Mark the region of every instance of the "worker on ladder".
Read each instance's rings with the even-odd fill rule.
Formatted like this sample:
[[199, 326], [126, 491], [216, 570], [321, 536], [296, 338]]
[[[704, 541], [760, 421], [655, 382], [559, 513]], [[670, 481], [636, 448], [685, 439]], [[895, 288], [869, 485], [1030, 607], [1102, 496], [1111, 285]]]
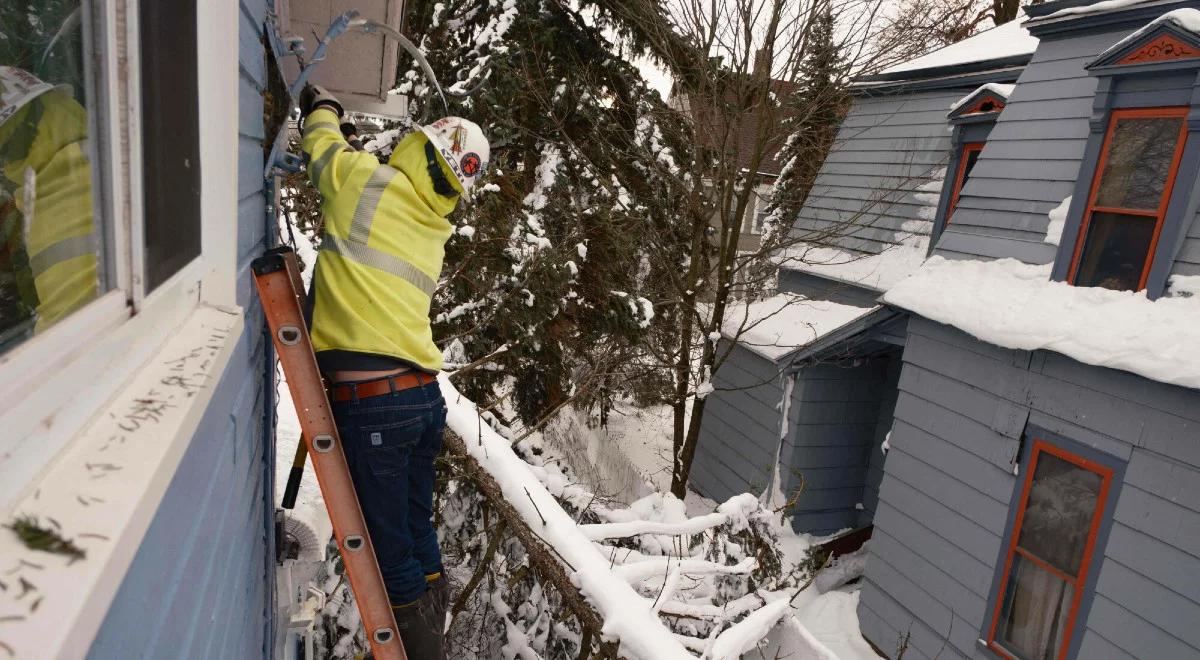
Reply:
[[449, 595], [432, 518], [435, 461], [440, 449], [447, 411], [435, 375], [442, 368], [442, 356], [432, 339], [430, 304], [443, 263], [444, 245], [453, 232], [447, 217], [485, 171], [490, 151], [489, 143], [476, 123], [450, 116], [406, 135], [396, 145], [387, 163], [350, 147], [340, 127], [344, 111], [338, 100], [321, 87], [309, 85], [300, 93], [304, 149], [310, 179], [321, 195], [325, 229], [309, 297], [311, 342], [329, 387], [332, 408], [353, 481], [408, 657], [417, 660], [444, 659], [443, 630]]

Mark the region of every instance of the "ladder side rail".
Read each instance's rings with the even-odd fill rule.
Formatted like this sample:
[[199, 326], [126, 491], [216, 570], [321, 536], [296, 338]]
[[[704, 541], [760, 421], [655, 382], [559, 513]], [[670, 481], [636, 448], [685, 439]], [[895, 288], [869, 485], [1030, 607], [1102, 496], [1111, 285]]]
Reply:
[[252, 269], [272, 338], [294, 401], [306, 445], [327, 507], [346, 571], [374, 657], [380, 660], [407, 660], [397, 629], [386, 590], [356, 494], [306, 327], [299, 295], [294, 284], [300, 277], [294, 258], [276, 251], [252, 262]]

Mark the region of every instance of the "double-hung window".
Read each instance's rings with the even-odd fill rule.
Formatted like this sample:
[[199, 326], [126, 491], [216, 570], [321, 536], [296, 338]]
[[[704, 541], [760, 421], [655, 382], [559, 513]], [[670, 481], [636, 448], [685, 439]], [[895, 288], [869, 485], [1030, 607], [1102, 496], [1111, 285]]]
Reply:
[[[154, 351], [205, 303], [229, 305], [234, 296], [236, 219], [231, 213], [236, 197], [236, 135], [227, 122], [237, 118], [236, 94], [207, 95], [208, 119], [201, 115], [201, 29], [216, 21], [217, 9], [192, 1], [122, 3], [109, 0], [62, 0], [50, 3], [0, 0], [0, 221], [0, 423], [7, 431], [0, 439], [0, 508], [15, 500], [48, 461], [91, 425], [96, 410], [114, 400], [121, 386], [150, 365]], [[208, 176], [201, 180], [201, 129], [215, 118], [223, 132], [210, 131]], [[236, 53], [221, 45], [229, 65], [211, 65], [209, 72], [236, 71]], [[211, 206], [209, 231], [201, 232], [204, 205]], [[210, 73], [209, 88], [232, 85]], [[229, 202], [217, 208], [224, 190]]]
[[1187, 136], [1186, 115], [1190, 109], [1186, 107], [1120, 109], [1112, 111], [1075, 250], [1068, 280], [1077, 285], [1136, 291], [1145, 287]]
[[1067, 656], [1073, 632], [1080, 623], [1079, 610], [1097, 550], [1097, 541], [1115, 471], [1108, 466], [1071, 453], [1047, 441], [1035, 438], [1030, 455], [1007, 548], [1002, 559], [1002, 571], [987, 639], [989, 647], [1005, 657], [1029, 660], [1058, 660]]
[[953, 213], [962, 190], [976, 164], [984, 146], [983, 142], [972, 142], [962, 145], [960, 152], [959, 163], [946, 216], [946, 223], [951, 222]]
[[90, 29], [91, 17], [81, 2], [56, 2], [35, 10], [31, 3], [0, 0], [0, 23], [4, 38], [0, 40], [0, 352], [5, 352], [47, 329], [94, 301], [115, 285], [114, 263], [107, 249], [112, 243], [103, 192], [102, 164], [95, 135], [102, 106], [97, 73], [83, 54], [94, 36]]
[[1075, 285], [1125, 291], [1143, 291], [1151, 301], [1167, 293], [1167, 284], [1190, 239], [1194, 182], [1200, 174], [1200, 123], [1196, 123], [1200, 85], [1200, 36], [1178, 23], [1176, 14], [1169, 11], [1109, 48], [1084, 67], [1097, 81], [1088, 138], [1052, 270], [1052, 279]]
[[[953, 215], [959, 204], [962, 192], [974, 171], [990, 133], [1006, 104], [1008, 94], [1012, 91], [1011, 85], [985, 84], [964, 97], [952, 107], [947, 116], [952, 132], [951, 146], [947, 166], [936, 176], [941, 178], [941, 188], [934, 217], [929, 250], [933, 250], [946, 228], [951, 224]], [[927, 204], [918, 193], [915, 199], [922, 204]]]

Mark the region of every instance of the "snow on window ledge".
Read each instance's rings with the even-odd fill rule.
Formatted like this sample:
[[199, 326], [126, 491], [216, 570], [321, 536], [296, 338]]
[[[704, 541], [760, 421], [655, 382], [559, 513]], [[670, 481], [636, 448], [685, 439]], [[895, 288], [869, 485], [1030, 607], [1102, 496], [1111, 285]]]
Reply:
[[244, 325], [241, 308], [195, 307], [182, 324], [113, 397], [100, 407], [91, 420], [25, 490], [25, 496], [2, 514], [6, 525], [21, 517], [30, 517], [40, 527], [55, 531], [87, 555], [81, 558], [28, 549], [9, 529], [0, 534], [0, 572], [8, 588], [0, 592], [0, 641], [18, 657], [84, 658], [111, 604], [211, 399], [218, 381], [233, 355]]
[[1050, 280], [1050, 265], [1031, 265], [1009, 258], [994, 261], [950, 260], [933, 255], [917, 273], [885, 293], [883, 301], [934, 321], [950, 325], [991, 344], [1012, 349], [1053, 351], [1087, 364], [1127, 371], [1161, 382], [1200, 389], [1200, 353], [1194, 349], [1200, 343], [1200, 298], [1193, 294], [1200, 288], [1199, 278], [1172, 278], [1172, 295], [1151, 302], [1145, 294], [1090, 287], [1078, 287]]

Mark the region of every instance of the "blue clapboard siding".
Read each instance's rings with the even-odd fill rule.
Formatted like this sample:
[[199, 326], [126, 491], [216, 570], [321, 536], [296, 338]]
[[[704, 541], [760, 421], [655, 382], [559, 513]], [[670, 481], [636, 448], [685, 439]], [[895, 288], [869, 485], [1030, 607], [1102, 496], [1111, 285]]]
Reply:
[[[734, 345], [728, 359], [714, 374], [713, 381], [715, 392], [708, 397], [689, 484], [698, 492], [717, 501], [745, 492], [761, 493], [770, 483], [780, 431], [780, 405], [783, 391], [779, 366], [772, 361], [740, 345]], [[718, 352], [723, 352], [727, 347], [723, 340]]]
[[959, 331], [914, 317], [909, 326], [891, 439], [859, 610], [864, 635], [888, 652], [894, 652], [899, 634], [912, 631], [907, 658], [991, 658], [975, 646], [990, 612], [988, 598], [1017, 478], [1009, 465], [1026, 412], [1029, 422], [1128, 462], [1108, 541], [1092, 564], [1099, 577], [1078, 657], [1200, 658], [1200, 522], [1200, 392], [1158, 383], [1128, 373], [1087, 366], [1055, 353], [1014, 351], [985, 344]]
[[264, 51], [259, 39], [266, 8], [262, 0], [242, 0], [239, 31], [240, 73], [239, 105], [238, 302], [246, 311], [245, 330], [227, 369], [221, 377], [212, 400], [87, 656], [97, 659], [124, 658], [266, 658], [272, 656], [274, 583], [272, 522], [273, 514], [273, 449], [270, 411], [274, 408], [272, 387], [265, 381], [270, 350], [265, 340], [261, 307], [251, 289], [249, 261], [262, 251], [266, 241], [265, 196], [261, 173], [263, 168], [262, 91], [266, 81]]
[[[981, 154], [968, 183], [964, 186], [952, 222], [937, 242], [936, 253], [953, 258], [1016, 258], [1029, 263], [1050, 263], [1058, 248], [1043, 241], [1049, 221], [1048, 212], [1073, 193], [1078, 176], [1090, 177], [1092, 173], [1079, 171], [1089, 132], [1097, 81], [1083, 69], [1099, 55], [1133, 31], [1125, 27], [1044, 40], [1022, 73]], [[1200, 222], [1191, 216], [1172, 269], [1173, 274], [1200, 275]], [[1185, 105], [1190, 102], [1192, 75], [1159, 77], [1155, 82], [1154, 101], [1156, 105]], [[1147, 85], [1146, 79], [1122, 80], [1113, 106], [1126, 104]], [[1143, 93], [1140, 104], [1147, 103]]]
[[1073, 192], [1086, 141], [1096, 83], [1082, 68], [1128, 32], [1088, 34], [1043, 43], [1020, 76], [1003, 112], [1000, 114], [967, 184], [963, 187], [953, 219], [937, 243], [937, 253], [947, 256], [978, 258], [1014, 257], [1030, 263], [1048, 263], [1054, 259], [1056, 247], [1043, 241], [1049, 221], [1047, 213]]
[[878, 451], [877, 435], [884, 392], [888, 380], [889, 360], [880, 357], [852, 367], [825, 364], [804, 368], [797, 376], [790, 413], [790, 431], [787, 444], [790, 456], [789, 495], [802, 483], [804, 487], [794, 506], [793, 525], [797, 530], [819, 534], [826, 534], [857, 526], [865, 513], [864, 496], [868, 489], [868, 469], [871, 454]]
[[923, 92], [891, 95], [858, 95], [838, 132], [837, 138], [794, 225], [793, 234], [808, 240], [827, 242], [872, 254], [878, 253], [914, 232], [929, 233], [932, 216], [928, 205], [914, 196], [918, 187], [932, 180], [940, 181], [949, 158], [952, 136], [945, 116], [951, 105], [975, 88], [971, 85]]
[[738, 345], [713, 379], [716, 391], [709, 396], [691, 475], [691, 486], [705, 496], [719, 500], [744, 492], [762, 493], [769, 485], [778, 450], [784, 495], [800, 494], [791, 510], [793, 526], [799, 531], [824, 534], [869, 523], [873, 514], [883, 467], [879, 445], [891, 424], [899, 359], [877, 358], [849, 367], [822, 364], [803, 368], [796, 374], [790, 403], [787, 436], [780, 448], [780, 404], [784, 391], [782, 365]]

